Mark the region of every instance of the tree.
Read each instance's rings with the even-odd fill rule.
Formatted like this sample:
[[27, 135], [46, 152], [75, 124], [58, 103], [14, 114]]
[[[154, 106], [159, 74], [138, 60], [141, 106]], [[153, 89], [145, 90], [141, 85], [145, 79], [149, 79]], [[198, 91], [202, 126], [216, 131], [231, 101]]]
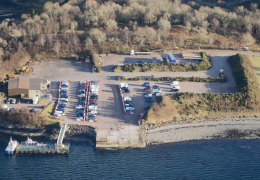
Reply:
[[106, 21], [105, 26], [106, 28], [116, 30], [117, 28], [117, 22], [115, 20], [109, 19], [110, 20]]
[[59, 54], [61, 46], [61, 43], [58, 41], [57, 40], [54, 44], [53, 48], [54, 52], [57, 52], [55, 53]]
[[92, 49], [93, 45], [93, 42], [91, 38], [87, 37], [85, 40], [85, 48], [88, 50]]
[[219, 27], [219, 21], [215, 18], [213, 18], [211, 24], [212, 27], [214, 31]]
[[88, 34], [89, 34], [89, 36], [95, 44], [99, 44], [100, 45], [101, 43], [106, 41], [106, 34], [100, 30], [95, 28], [94, 28], [90, 30]]
[[5, 40], [0, 37], [0, 47], [6, 48], [5, 47], [9, 44], [7, 44], [6, 40]]
[[170, 30], [171, 29], [171, 25], [170, 21], [165, 18], [161, 17], [159, 21], [157, 23], [158, 27], [163, 30]]
[[255, 43], [255, 39], [253, 37], [250, 33], [244, 33], [241, 38], [241, 41], [245, 44], [247, 45], [245, 46], [249, 46]]

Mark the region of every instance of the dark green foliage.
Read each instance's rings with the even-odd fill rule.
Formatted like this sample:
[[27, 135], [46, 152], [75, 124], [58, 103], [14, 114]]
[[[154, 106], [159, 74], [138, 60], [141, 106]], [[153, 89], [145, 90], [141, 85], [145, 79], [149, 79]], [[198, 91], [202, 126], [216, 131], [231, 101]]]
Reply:
[[228, 81], [227, 80], [224, 74], [218, 78], [214, 78], [210, 77], [206, 78], [194, 77], [141, 77], [129, 78], [125, 78], [118, 76], [117, 79], [120, 80], [139, 81], [137, 80], [150, 81], [177, 81], [184, 82], [188, 81], [193, 82], [219, 82], [223, 83]]
[[2, 110], [1, 108], [0, 113], [0, 124], [10, 124], [14, 125], [31, 126], [42, 126], [45, 124], [46, 118], [41, 116], [41, 114], [39, 113], [32, 113], [27, 110], [23, 111], [25, 112], [20, 112], [16, 110], [14, 111], [10, 111]]
[[134, 67], [139, 66], [140, 68], [140, 72], [146, 72], [150, 71], [165, 72], [169, 71], [176, 72], [194, 71], [198, 71], [207, 70], [211, 68], [210, 60], [207, 54], [203, 52], [201, 53], [202, 57], [202, 59], [201, 61], [200, 59], [198, 64], [191, 64], [187, 63], [183, 64], [175, 63], [169, 63], [165, 64], [161, 63], [157, 63], [139, 64], [125, 64], [125, 65], [121, 67], [121, 70], [125, 72], [131, 72], [135, 71], [136, 68]]

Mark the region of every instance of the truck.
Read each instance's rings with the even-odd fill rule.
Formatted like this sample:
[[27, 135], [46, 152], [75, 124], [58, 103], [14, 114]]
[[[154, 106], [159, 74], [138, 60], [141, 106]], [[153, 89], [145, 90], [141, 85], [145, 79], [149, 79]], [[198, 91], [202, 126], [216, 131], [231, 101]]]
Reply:
[[171, 90], [171, 92], [178, 92], [180, 90], [180, 86], [173, 86]]

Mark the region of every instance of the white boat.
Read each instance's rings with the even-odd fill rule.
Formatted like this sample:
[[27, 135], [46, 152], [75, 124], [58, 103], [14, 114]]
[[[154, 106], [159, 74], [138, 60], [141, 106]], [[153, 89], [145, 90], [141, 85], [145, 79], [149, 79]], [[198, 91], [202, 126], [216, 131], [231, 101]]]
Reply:
[[15, 151], [17, 146], [18, 146], [18, 142], [16, 140], [12, 140], [12, 137], [10, 137], [10, 140], [6, 149], [5, 148], [5, 153], [8, 154], [14, 154]]
[[36, 144], [37, 142], [38, 141], [33, 141], [31, 138], [27, 137], [27, 141], [26, 139], [25, 144], [32, 145]]

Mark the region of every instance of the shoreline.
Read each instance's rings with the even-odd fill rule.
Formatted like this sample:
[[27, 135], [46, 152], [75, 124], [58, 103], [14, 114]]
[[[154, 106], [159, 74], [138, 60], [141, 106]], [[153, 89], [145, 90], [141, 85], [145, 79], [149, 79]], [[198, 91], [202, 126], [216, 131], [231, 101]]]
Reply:
[[210, 120], [198, 122], [188, 123], [172, 124], [168, 124], [164, 126], [157, 127], [153, 129], [146, 128], [146, 130], [144, 130], [146, 142], [147, 145], [163, 144], [170, 143], [185, 141], [201, 140], [218, 139], [260, 139], [260, 118], [226, 118], [226, 119], [215, 121], [214, 120], [210, 121]]

